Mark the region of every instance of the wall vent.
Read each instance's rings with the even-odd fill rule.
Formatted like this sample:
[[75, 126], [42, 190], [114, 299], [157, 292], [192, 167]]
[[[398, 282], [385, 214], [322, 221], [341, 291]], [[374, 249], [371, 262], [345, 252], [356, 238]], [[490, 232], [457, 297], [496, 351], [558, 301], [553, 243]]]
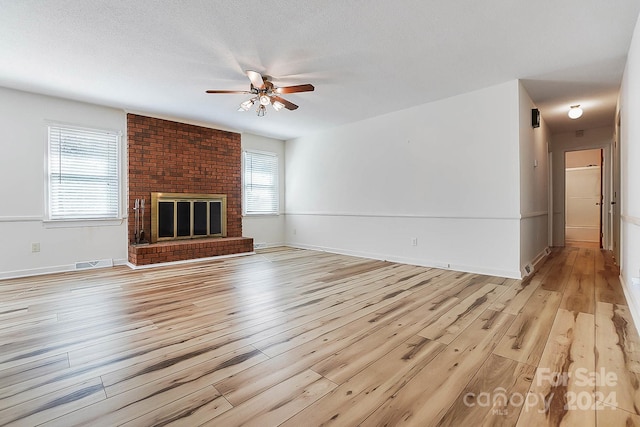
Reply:
[[576, 130], [575, 135], [577, 137], [583, 137], [584, 135], [584, 130]]
[[448, 269], [450, 268], [450, 264], [449, 263], [439, 262], [434, 262], [434, 266], [435, 268]]
[[75, 270], [81, 270], [97, 268], [113, 267], [113, 259], [104, 259], [102, 260], [89, 261], [81, 262], [75, 262]]
[[526, 275], [530, 275], [533, 271], [534, 269], [532, 265], [530, 264], [528, 264], [524, 266], [524, 269], [526, 273]]
[[265, 248], [267, 247], [267, 243], [265, 242], [262, 242], [258, 243], [254, 243], [254, 249], [258, 249]]

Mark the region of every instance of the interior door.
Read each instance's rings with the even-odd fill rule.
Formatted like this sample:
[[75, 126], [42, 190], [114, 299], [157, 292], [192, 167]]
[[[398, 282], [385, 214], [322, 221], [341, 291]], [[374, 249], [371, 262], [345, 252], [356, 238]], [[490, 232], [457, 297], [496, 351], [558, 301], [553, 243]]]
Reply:
[[586, 167], [566, 168], [566, 177], [565, 201], [566, 223], [565, 238], [566, 242], [586, 242], [601, 245], [601, 206], [602, 202], [601, 189], [601, 166], [588, 166]]

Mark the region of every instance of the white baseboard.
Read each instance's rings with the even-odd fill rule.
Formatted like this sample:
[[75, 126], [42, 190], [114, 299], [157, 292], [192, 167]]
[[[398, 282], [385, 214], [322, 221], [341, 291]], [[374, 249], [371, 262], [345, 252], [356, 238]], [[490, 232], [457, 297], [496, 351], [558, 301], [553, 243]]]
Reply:
[[399, 257], [395, 256], [357, 251], [346, 250], [342, 249], [294, 243], [287, 243], [285, 246], [301, 249], [313, 250], [343, 255], [386, 261], [432, 268], [446, 269], [463, 272], [519, 279], [521, 278], [519, 271], [513, 271], [492, 269], [476, 266], [471, 266], [459, 264], [452, 264], [436, 260], [428, 260], [420, 258]]
[[[44, 275], [58, 273], [66, 272], [87, 271], [85, 270], [76, 270], [76, 263], [69, 264], [54, 266], [41, 267], [37, 268], [2, 272], [0, 272], [0, 280]], [[112, 261], [114, 266], [127, 264], [127, 259], [113, 259]], [[107, 266], [98, 268], [108, 268]]]
[[135, 265], [126, 261], [126, 265], [130, 268], [134, 270], [149, 269], [161, 267], [172, 266], [201, 262], [231, 258], [232, 258], [250, 255], [254, 255], [257, 253], [254, 251], [250, 252], [246, 252], [235, 254], [217, 256], [175, 261], [142, 265]]
[[264, 249], [269, 248], [286, 246], [286, 244], [282, 242], [271, 243], [263, 242], [254, 243], [254, 250], [257, 249]]
[[633, 295], [632, 290], [629, 285], [620, 273], [619, 280], [623, 290], [624, 294], [626, 300], [635, 326], [637, 330], [640, 330], [640, 310], [636, 301]]

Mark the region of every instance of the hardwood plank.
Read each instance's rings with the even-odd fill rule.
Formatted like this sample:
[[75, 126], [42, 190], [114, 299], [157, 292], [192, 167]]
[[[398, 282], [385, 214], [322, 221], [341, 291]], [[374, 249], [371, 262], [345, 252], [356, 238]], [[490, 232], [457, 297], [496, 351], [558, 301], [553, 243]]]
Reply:
[[[216, 373], [205, 367], [201, 369], [196, 369], [179, 371], [160, 379], [143, 384], [139, 387], [131, 389], [122, 393], [84, 407], [51, 421], [51, 425], [64, 426], [90, 424], [109, 426], [119, 425], [136, 419], [142, 416], [149, 417], [171, 418], [176, 416], [175, 411], [178, 400], [183, 404], [190, 402], [193, 406], [188, 408], [182, 407], [181, 413], [200, 410], [202, 406], [212, 407], [223, 412], [231, 406], [222, 402], [220, 393], [210, 385], [215, 378]], [[202, 393], [207, 395], [202, 403]], [[195, 393], [199, 394], [193, 398], [190, 396]]]
[[[362, 424], [363, 426], [374, 425], [420, 425], [427, 421], [435, 424], [444, 416], [453, 401], [465, 387], [469, 380], [485, 361], [508, 328], [513, 319], [513, 315], [487, 310], [471, 325], [430, 363], [396, 393], [385, 400]], [[425, 384], [429, 384], [432, 393], [424, 393]]]
[[[272, 358], [265, 362], [215, 384], [216, 388], [221, 391], [232, 404], [238, 404], [287, 378], [292, 374], [313, 366], [335, 381], [369, 363], [372, 354], [378, 354], [378, 350], [373, 353], [359, 354], [357, 358], [351, 359], [343, 365], [339, 363], [351, 354], [347, 347], [359, 349], [366, 342], [365, 349], [373, 341], [379, 346], [378, 336], [392, 336], [391, 340], [400, 342], [419, 330], [424, 324], [448, 309], [459, 300], [455, 296], [467, 289], [468, 284], [473, 290], [480, 286], [481, 281], [471, 285], [466, 274], [461, 274], [454, 282], [456, 286], [443, 286], [449, 277], [445, 275], [439, 280], [432, 282], [430, 287], [420, 289], [413, 304], [409, 301], [404, 303], [391, 305], [381, 313], [374, 312], [368, 316], [361, 317], [347, 326], [330, 332], [295, 348]], [[398, 318], [413, 309], [417, 311], [406, 318]], [[325, 360], [327, 364], [313, 365]]]
[[555, 318], [562, 296], [558, 293], [539, 289], [528, 301], [521, 313], [515, 319], [511, 326], [494, 351], [494, 354], [530, 365], [537, 366], [547, 341], [548, 335]]
[[611, 255], [603, 251], [597, 251], [595, 261], [596, 276], [595, 277], [595, 301], [621, 305], [628, 305], [620, 284], [619, 273], [619, 269], [614, 263]]
[[565, 240], [565, 246], [569, 247], [586, 248], [598, 249], [600, 248], [600, 244], [599, 242], [595, 242], [581, 241], [577, 240], [575, 241]]
[[346, 381], [324, 397], [320, 399], [283, 423], [283, 427], [297, 427], [303, 425], [327, 425], [332, 424], [348, 426], [357, 425], [382, 404], [397, 393], [401, 388], [420, 372], [444, 349], [445, 345], [417, 336], [413, 336], [373, 363], [366, 371], [362, 371]]
[[329, 271], [325, 278], [327, 281], [331, 281], [338, 280], [345, 278], [350, 278], [358, 274], [374, 271], [383, 268], [388, 267], [394, 264], [384, 261], [363, 261], [351, 266], [343, 267], [339, 268]]
[[226, 349], [222, 351], [203, 351], [199, 349], [193, 349], [197, 355], [189, 354], [172, 354], [162, 358], [153, 360], [148, 363], [139, 364], [103, 375], [102, 379], [106, 392], [109, 397], [140, 386], [144, 384], [170, 375], [174, 372], [189, 369], [195, 369], [199, 371], [214, 374], [211, 378], [211, 384], [220, 379], [238, 372], [267, 359], [265, 355], [252, 346], [245, 346], [230, 352]]
[[554, 263], [549, 272], [544, 278], [540, 286], [542, 289], [551, 291], [562, 292], [565, 287], [570, 274], [572, 270], [579, 251], [577, 248], [565, 248], [562, 250], [554, 250], [550, 256], [554, 256], [553, 263]]
[[[125, 378], [127, 372], [144, 372], [149, 375], [162, 373], [167, 366], [162, 366], [163, 361], [169, 365], [175, 362], [183, 362], [179, 366], [184, 366], [190, 364], [197, 364], [211, 357], [218, 356], [230, 353], [248, 344], [248, 340], [243, 334], [236, 336], [232, 335], [214, 338], [207, 340], [200, 337], [182, 342], [168, 341], [166, 350], [161, 347], [140, 348], [136, 353], [120, 357], [93, 360], [89, 363], [81, 366], [75, 366], [29, 379], [24, 378], [22, 382], [17, 382], [13, 385], [5, 387], [0, 387], [0, 402], [4, 403], [13, 399], [42, 396], [95, 376], [102, 376], [111, 382], [113, 378]], [[172, 372], [169, 366], [168, 371]]]
[[344, 310], [310, 323], [305, 324], [277, 335], [264, 339], [254, 341], [252, 344], [270, 357], [274, 357], [291, 349], [314, 339], [326, 333], [346, 325], [362, 317], [375, 312], [387, 306], [391, 306], [394, 302], [402, 300], [410, 292], [404, 291], [399, 294], [391, 293], [384, 297], [379, 301], [373, 304], [366, 303], [362, 303], [354, 307], [349, 307]]
[[634, 413], [634, 414], [621, 410], [605, 410], [596, 412], [597, 420], [597, 425], [606, 427], [610, 426], [633, 427], [640, 427], [640, 416]]
[[555, 266], [558, 260], [557, 256], [553, 257], [553, 253], [546, 257], [538, 269], [534, 271], [533, 275], [522, 280], [508, 280], [509, 289], [502, 294], [489, 308], [498, 311], [503, 311], [509, 314], [518, 315], [534, 292], [542, 285], [554, 266]]
[[[150, 322], [145, 321], [110, 328], [96, 329], [83, 336], [76, 335], [77, 329], [72, 329], [49, 335], [27, 336], [23, 342], [9, 342], [5, 344], [0, 344], [0, 370], [10, 368], [22, 364], [49, 357], [94, 343], [108, 340], [119, 337], [134, 335], [141, 332], [157, 328]], [[7, 336], [3, 339], [12, 339]]]
[[[590, 314], [559, 309], [546, 346], [527, 397], [529, 404], [523, 407], [517, 426], [596, 426], [595, 410], [590, 408], [595, 405], [595, 387], [582, 379], [581, 373], [588, 374], [595, 372], [594, 337], [595, 333], [594, 316]], [[585, 400], [584, 406], [579, 398]]]
[[48, 420], [56, 418], [63, 414], [73, 411], [91, 404], [92, 403], [106, 399], [106, 396], [100, 378], [94, 378], [71, 387], [34, 399], [0, 410], [0, 420], [3, 424], [11, 424], [28, 426], [32, 426], [40, 424]]
[[[363, 317], [343, 328], [332, 331], [292, 350], [272, 358], [262, 363], [214, 384], [232, 404], [237, 405], [275, 385], [294, 374], [313, 367], [336, 381], [351, 372], [357, 371], [370, 363], [370, 353], [364, 354], [360, 353], [357, 358], [349, 360], [344, 366], [336, 367], [335, 363], [345, 360], [345, 356], [351, 355], [347, 348], [354, 347], [360, 350], [362, 342], [380, 344], [380, 337], [390, 337], [395, 342], [396, 338], [402, 341], [421, 328], [422, 323], [409, 318], [405, 320], [398, 318], [408, 312], [411, 306], [397, 305], [395, 311], [387, 310], [386, 319], [376, 313]], [[419, 310], [420, 316], [425, 322], [442, 312], [456, 302], [449, 299], [446, 303], [438, 305], [433, 311]], [[418, 301], [416, 308], [422, 303], [429, 305], [431, 300], [437, 298], [437, 294], [427, 296], [427, 301]], [[324, 361], [327, 363], [315, 365]]]
[[410, 337], [414, 335], [433, 319], [439, 318], [449, 309], [455, 305], [457, 301], [450, 299], [445, 304], [437, 306], [434, 310], [430, 310], [430, 301], [434, 295], [429, 295], [426, 300], [420, 299], [413, 305], [385, 321], [380, 323], [361, 339], [339, 350], [332, 353], [310, 368], [338, 384], [342, 383], [391, 351]]
[[435, 340], [444, 344], [449, 344], [491, 304], [505, 289], [493, 284], [487, 284], [473, 294], [461, 301], [448, 311], [431, 323], [418, 333], [419, 336]]
[[64, 353], [44, 359], [40, 359], [33, 362], [22, 364], [8, 369], [0, 370], [0, 390], [18, 383], [43, 376], [52, 373], [56, 373], [69, 367], [68, 355]]
[[217, 426], [274, 426], [280, 424], [310, 404], [314, 402], [334, 389], [336, 385], [313, 371], [307, 370], [288, 379], [274, 387], [227, 411], [204, 425]]
[[583, 248], [580, 249], [574, 266], [567, 282], [560, 308], [571, 311], [595, 314], [595, 286], [594, 282], [595, 268], [595, 259], [594, 250]]
[[490, 356], [474, 376], [470, 382], [454, 401], [453, 405], [438, 424], [438, 426], [450, 426], [455, 427], [463, 425], [484, 426], [512, 426], [516, 424], [522, 408], [521, 397], [526, 396], [535, 374], [535, 367], [493, 354]]
[[209, 386], [158, 408], [139, 417], [125, 423], [121, 426], [130, 427], [135, 427], [143, 425], [148, 426], [191, 426], [200, 425], [231, 409], [232, 405], [217, 392], [213, 386]]
[[502, 311], [508, 314], [516, 315], [520, 313], [527, 301], [540, 285], [540, 281], [528, 280], [510, 280], [510, 284], [506, 291], [499, 296], [496, 300], [489, 308], [496, 311]]
[[20, 316], [13, 316], [10, 318], [2, 318], [2, 322], [0, 324], [0, 328], [3, 334], [13, 333], [15, 332], [20, 333], [21, 330], [28, 330], [34, 327], [58, 322], [58, 316], [55, 314], [51, 314], [39, 316], [34, 316], [33, 314], [25, 312]]
[[238, 340], [243, 338], [247, 339], [258, 333], [266, 335], [273, 333], [294, 320], [279, 312], [241, 318], [234, 321], [221, 321], [206, 327], [200, 322], [181, 322], [178, 327], [170, 327], [141, 333], [131, 337], [125, 337], [86, 346], [79, 349], [72, 349], [69, 353], [70, 365], [74, 367], [89, 367], [94, 366], [98, 363], [103, 366], [112, 365], [114, 370], [124, 363], [134, 364], [206, 342], [214, 342], [231, 338]]
[[597, 396], [601, 401], [640, 416], [640, 343], [627, 306], [598, 302], [596, 312], [596, 368], [599, 375], [596, 385]]
[[[380, 311], [385, 314], [384, 306], [390, 312], [406, 304], [394, 305], [398, 301], [408, 299], [426, 280], [411, 286], [411, 282], [396, 279], [389, 282], [394, 286], [381, 288], [380, 293], [376, 290], [371, 291], [367, 290], [362, 295], [369, 297], [360, 303], [335, 312], [327, 317], [319, 318], [315, 321], [302, 324], [278, 334], [259, 341], [252, 341], [252, 344], [271, 357], [275, 356], [312, 340], [334, 329], [374, 312]], [[478, 285], [470, 285], [468, 275], [464, 274], [453, 282], [465, 289], [460, 291], [457, 287], [446, 289], [447, 296], [433, 306], [446, 304], [447, 299], [454, 298], [453, 290], [458, 294], [473, 288]], [[435, 281], [431, 282], [428, 288], [432, 292], [427, 296], [445, 295], [437, 290], [449, 275], [444, 274]], [[410, 299], [406, 303], [411, 303]], [[377, 321], [374, 317], [373, 322]]]

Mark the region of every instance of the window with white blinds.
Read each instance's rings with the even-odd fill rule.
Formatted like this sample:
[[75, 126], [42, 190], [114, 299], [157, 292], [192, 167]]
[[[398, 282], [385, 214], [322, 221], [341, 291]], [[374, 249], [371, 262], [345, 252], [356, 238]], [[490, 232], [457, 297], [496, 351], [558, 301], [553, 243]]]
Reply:
[[54, 125], [50, 125], [48, 131], [48, 217], [52, 220], [77, 219], [113, 219], [119, 216], [119, 148], [120, 135], [114, 132]]
[[243, 213], [247, 215], [272, 214], [279, 214], [278, 168], [278, 156], [274, 153], [250, 151], [243, 151]]

